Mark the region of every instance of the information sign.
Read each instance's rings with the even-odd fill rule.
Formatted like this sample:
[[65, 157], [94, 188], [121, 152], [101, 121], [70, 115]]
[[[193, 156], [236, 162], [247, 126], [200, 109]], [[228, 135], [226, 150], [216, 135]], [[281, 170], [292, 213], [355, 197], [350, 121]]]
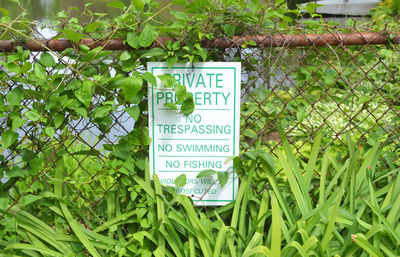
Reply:
[[[168, 74], [174, 77], [179, 84], [186, 86], [186, 90], [192, 94], [195, 105], [194, 112], [188, 115], [180, 114], [180, 104], [176, 112], [165, 107], [165, 103], [177, 103], [174, 90], [167, 88], [157, 79], [158, 85], [150, 85], [149, 92], [149, 125], [152, 142], [150, 146], [150, 174], [157, 174], [162, 184], [175, 187], [174, 181], [180, 174], [185, 174], [187, 179], [185, 186], [176, 189], [176, 193], [182, 193], [192, 197], [196, 205], [224, 205], [234, 200], [236, 196], [239, 182], [230, 157], [239, 155], [240, 97], [240, 86], [241, 64], [236, 62], [216, 62], [181, 64], [176, 64], [170, 70], [165, 63], [149, 62], [147, 70], [156, 76]], [[210, 169], [219, 172], [229, 172], [229, 178], [227, 184], [221, 188], [216, 175], [208, 177], [196, 178], [199, 172]]]

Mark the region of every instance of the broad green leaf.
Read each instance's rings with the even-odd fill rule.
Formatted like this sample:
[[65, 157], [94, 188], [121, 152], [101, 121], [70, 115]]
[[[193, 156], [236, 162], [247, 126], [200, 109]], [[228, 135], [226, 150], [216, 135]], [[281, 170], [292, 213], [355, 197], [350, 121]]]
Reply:
[[136, 121], [138, 119], [140, 112], [140, 108], [136, 105], [129, 107], [126, 108], [126, 112]]
[[229, 178], [229, 174], [226, 172], [217, 172], [218, 181], [219, 181], [221, 189], [222, 188], [226, 185], [226, 184]]
[[174, 103], [165, 103], [164, 106], [165, 107], [171, 110], [176, 111], [177, 111], [177, 105]]
[[92, 86], [92, 82], [86, 81], [84, 81], [81, 88], [77, 90], [75, 90], [74, 94], [83, 105], [87, 108], [89, 107], [92, 101], [92, 92], [91, 88]]
[[39, 63], [35, 63], [34, 66], [34, 73], [37, 79], [41, 80], [45, 80], [46, 78], [46, 73], [47, 75], [45, 68], [41, 65]]
[[120, 85], [121, 85], [122, 93], [127, 101], [132, 101], [133, 99], [131, 98], [135, 97], [141, 88], [143, 83], [143, 79], [140, 77], [130, 77], [123, 79]]
[[175, 84], [174, 88], [177, 98], [177, 104], [179, 104], [183, 102], [185, 98], [186, 94], [186, 87], [183, 85], [181, 85], [177, 83], [178, 84]]
[[23, 92], [20, 88], [16, 87], [10, 93], [6, 95], [6, 99], [8, 103], [12, 106], [15, 106], [20, 104], [23, 98]]
[[62, 36], [64, 36], [68, 39], [76, 43], [77, 43], [82, 39], [86, 36], [85, 35], [74, 31], [69, 30], [66, 30], [62, 31]]
[[132, 0], [133, 5], [135, 6], [136, 10], [141, 11], [145, 8], [144, 7], [145, 4], [143, 0]]
[[142, 75], [143, 79], [150, 83], [151, 84], [155, 86], [157, 86], [157, 82], [156, 78], [152, 73], [148, 72], [144, 72]]
[[176, 187], [182, 187], [186, 185], [186, 175], [184, 174], [179, 175], [174, 181], [174, 185], [175, 183]]
[[168, 57], [166, 61], [166, 64], [169, 69], [170, 69], [177, 63], [178, 59], [178, 57], [176, 56], [171, 56], [173, 57]]
[[173, 4], [186, 6], [188, 4], [187, 0], [173, 0], [172, 3]]
[[204, 170], [200, 172], [199, 173], [196, 177], [198, 178], [211, 176], [216, 174], [217, 173], [216, 171], [211, 169], [206, 169], [208, 170]]
[[76, 79], [71, 81], [70, 81], [66, 87], [67, 90], [72, 90], [80, 88], [82, 86], [82, 82], [80, 80]]
[[139, 45], [142, 47], [148, 47], [152, 44], [154, 40], [157, 36], [157, 34], [153, 26], [148, 23], [147, 23], [144, 28], [139, 37]]
[[107, 117], [112, 109], [112, 107], [107, 105], [102, 106], [98, 107], [93, 111], [93, 117], [96, 118], [102, 118]]
[[58, 113], [54, 115], [54, 124], [55, 128], [59, 128], [63, 123], [65, 119], [64, 114], [60, 113]]
[[181, 110], [183, 114], [187, 115], [193, 112], [195, 107], [192, 94], [188, 93], [187, 92], [185, 100], [182, 103]]
[[170, 11], [170, 13], [178, 20], [187, 21], [189, 18], [187, 14], [183, 12], [175, 10]]
[[51, 127], [46, 127], [44, 130], [45, 134], [51, 138], [53, 138], [55, 133], [54, 129]]
[[43, 52], [40, 56], [40, 60], [41, 64], [45, 66], [46, 67], [52, 67], [56, 64], [51, 54], [47, 53], [48, 52]]
[[236, 26], [229, 24], [224, 24], [223, 23], [222, 28], [227, 37], [231, 38], [235, 35], [236, 27]]
[[21, 68], [19, 72], [22, 73], [26, 73], [31, 70], [32, 67], [32, 63], [28, 62], [25, 62]]
[[86, 25], [83, 31], [83, 32], [88, 33], [94, 32], [95, 31], [103, 24], [99, 22], [92, 22], [94, 23], [90, 23]]
[[162, 56], [166, 53], [165, 52], [162, 48], [156, 47], [158, 48], [153, 48], [145, 52], [140, 56], [143, 58], [148, 58], [158, 56]]
[[6, 210], [8, 206], [9, 200], [8, 198], [0, 198], [0, 210], [4, 211]]
[[161, 81], [164, 86], [168, 88], [172, 88], [174, 84], [177, 81], [170, 75], [162, 74], [164, 75], [159, 75], [157, 76]]
[[128, 44], [128, 45], [134, 48], [134, 49], [138, 49], [139, 47], [139, 39], [135, 32], [129, 32], [128, 31], [126, 40]]
[[120, 60], [121, 61], [125, 61], [130, 59], [131, 57], [130, 53], [128, 52], [130, 51], [126, 51], [122, 52], [122, 53], [119, 58]]
[[4, 8], [0, 8], [0, 12], [5, 16], [9, 16], [10, 12], [8, 10]]
[[1, 138], [2, 142], [2, 146], [3, 150], [6, 149], [17, 141], [18, 137], [18, 133], [15, 132], [9, 129], [3, 132]]
[[18, 115], [20, 114], [13, 114], [13, 113], [8, 116], [11, 118], [12, 122], [12, 130], [14, 130], [14, 131], [24, 125], [27, 121], [23, 119]]
[[108, 7], [112, 7], [124, 10], [126, 9], [126, 7], [124, 3], [120, 1], [113, 1], [107, 4]]
[[41, 116], [36, 109], [32, 109], [32, 110], [25, 112], [24, 115], [26, 118], [34, 122], [38, 121], [41, 117]]

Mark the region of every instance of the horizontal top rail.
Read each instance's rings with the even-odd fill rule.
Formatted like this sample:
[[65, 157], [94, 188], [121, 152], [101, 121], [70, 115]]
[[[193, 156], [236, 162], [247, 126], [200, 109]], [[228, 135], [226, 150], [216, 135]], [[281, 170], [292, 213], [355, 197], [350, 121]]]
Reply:
[[[396, 34], [388, 35], [380, 33], [363, 33], [342, 33], [320, 34], [277, 35], [271, 36], [260, 35], [254, 36], [236, 36], [232, 38], [228, 38], [218, 37], [212, 40], [206, 40], [202, 42], [203, 46], [209, 48], [232, 48], [239, 47], [245, 44], [249, 47], [265, 47], [316, 46], [339, 45], [367, 45], [386, 44], [390, 42], [398, 44], [400, 41], [400, 34]], [[96, 47], [102, 46], [107, 50], [128, 50], [132, 48], [124, 43], [124, 40], [118, 39], [103, 40], [99, 41], [94, 39], [83, 39], [77, 44], [67, 39], [39, 39], [35, 40], [30, 40], [26, 42], [15, 42], [11, 40], [0, 40], [0, 52], [13, 52], [18, 45], [31, 51], [45, 51], [49, 50], [56, 51], [61, 51], [82, 44], [87, 46], [92, 49]], [[153, 47], [163, 47], [168, 40], [176, 41], [180, 38], [173, 38], [159, 37], [153, 45]], [[247, 44], [252, 40], [257, 44]]]

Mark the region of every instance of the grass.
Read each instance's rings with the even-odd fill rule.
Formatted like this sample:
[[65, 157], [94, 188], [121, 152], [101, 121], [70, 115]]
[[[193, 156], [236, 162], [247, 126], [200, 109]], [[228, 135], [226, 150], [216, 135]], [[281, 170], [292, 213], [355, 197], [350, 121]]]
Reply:
[[[281, 132], [283, 146], [276, 161], [263, 150], [255, 149], [252, 158], [241, 157], [243, 172], [237, 199], [234, 203], [221, 207], [195, 207], [188, 197], [176, 194], [173, 189], [162, 186], [156, 175], [151, 182], [149, 174], [143, 177], [136, 175], [130, 177], [131, 185], [139, 191], [130, 208], [123, 204], [126, 196], [122, 191], [127, 188], [111, 191], [104, 201], [107, 212], [97, 214], [101, 221], [92, 216], [83, 217], [76, 203], [64, 197], [66, 185], [58, 182], [65, 163], [60, 161], [55, 169], [54, 192], [46, 197], [52, 201], [42, 202], [41, 208], [47, 208], [52, 214], [53, 218], [37, 217], [25, 211], [28, 206], [14, 207], [2, 224], [14, 222], [15, 230], [4, 233], [0, 244], [5, 249], [0, 256], [131, 256], [137, 255], [146, 256], [352, 256], [400, 256], [400, 182], [399, 169], [383, 170], [377, 164], [381, 148], [379, 144], [367, 149], [353, 146], [350, 137], [347, 137], [349, 158], [339, 161], [331, 158], [329, 150], [320, 156], [321, 135], [317, 135], [308, 161], [304, 165], [294, 156], [287, 140]], [[266, 189], [258, 193], [250, 189], [256, 183]], [[284, 175], [275, 175], [281, 167]], [[262, 179], [254, 174], [263, 174]], [[31, 204], [40, 204], [40, 200]]]

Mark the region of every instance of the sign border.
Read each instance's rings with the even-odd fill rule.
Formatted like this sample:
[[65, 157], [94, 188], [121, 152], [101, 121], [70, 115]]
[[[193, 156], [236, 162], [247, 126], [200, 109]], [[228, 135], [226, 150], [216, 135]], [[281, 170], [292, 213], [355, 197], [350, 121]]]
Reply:
[[[188, 66], [182, 67], [183, 66], [173, 67], [169, 68], [164, 66], [158, 67], [153, 66], [151, 68], [151, 72], [154, 76], [154, 69], [186, 69], [190, 68], [195, 69], [223, 69], [227, 70], [232, 69], [234, 72], [234, 102], [233, 107], [234, 105], [233, 112], [233, 156], [236, 156], [235, 150], [236, 150], [235, 142], [236, 132], [236, 96], [236, 91], [237, 83], [236, 79], [237, 73], [236, 67], [186, 67]], [[153, 150], [152, 148], [153, 154], [153, 175], [155, 175], [155, 154], [154, 133], [155, 129], [154, 118], [154, 85], [152, 84], [151, 94], [152, 104], [152, 142]], [[203, 201], [204, 202], [233, 202], [235, 199], [235, 168], [233, 165], [232, 182], [232, 200], [200, 200], [192, 199], [195, 203]], [[196, 110], [196, 106], [195, 108], [194, 110]]]

